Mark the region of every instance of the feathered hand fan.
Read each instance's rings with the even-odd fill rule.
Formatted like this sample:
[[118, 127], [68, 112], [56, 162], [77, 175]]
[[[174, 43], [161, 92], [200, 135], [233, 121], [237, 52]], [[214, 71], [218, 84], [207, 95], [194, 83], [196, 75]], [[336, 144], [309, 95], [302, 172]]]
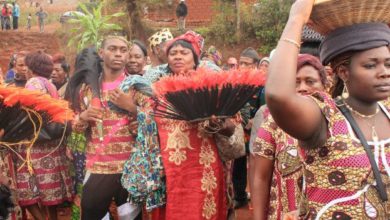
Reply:
[[206, 69], [199, 69], [186, 75], [172, 76], [165, 77], [153, 84], [153, 90], [157, 97], [157, 103], [154, 116], [179, 120], [192, 121], [199, 121], [208, 119], [213, 115], [219, 118], [230, 117], [236, 114], [259, 89], [265, 82], [265, 73], [253, 70], [235, 70], [215, 73]]
[[4, 129], [4, 135], [1, 141], [7, 143], [15, 143], [30, 138], [33, 134], [38, 135], [40, 128], [46, 125], [50, 122], [64, 123], [73, 118], [74, 113], [68, 109], [68, 104], [66, 101], [55, 99], [48, 95], [37, 91], [33, 91], [22, 88], [14, 87], [5, 87], [0, 85], [0, 129]]

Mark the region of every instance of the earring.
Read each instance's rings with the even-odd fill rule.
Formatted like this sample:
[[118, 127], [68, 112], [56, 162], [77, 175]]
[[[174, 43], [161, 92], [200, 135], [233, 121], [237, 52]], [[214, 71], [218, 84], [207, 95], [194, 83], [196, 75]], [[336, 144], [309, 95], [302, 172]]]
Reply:
[[341, 95], [343, 99], [347, 99], [349, 96], [349, 92], [345, 82], [344, 83], [344, 87], [342, 93], [342, 95]]

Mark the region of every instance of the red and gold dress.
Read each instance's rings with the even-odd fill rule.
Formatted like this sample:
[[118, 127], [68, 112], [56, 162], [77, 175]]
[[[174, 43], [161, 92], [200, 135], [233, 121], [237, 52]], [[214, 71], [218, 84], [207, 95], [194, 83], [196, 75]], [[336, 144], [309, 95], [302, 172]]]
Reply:
[[302, 164], [298, 152], [298, 141], [287, 134], [281, 129], [277, 125], [270, 114], [268, 108], [264, 112], [265, 119], [260, 126], [257, 137], [253, 145], [253, 155], [263, 157], [274, 162], [274, 166], [269, 198], [268, 219], [277, 220], [281, 220], [284, 214], [298, 209], [300, 200], [301, 199], [303, 174]]
[[162, 156], [166, 179], [167, 202], [165, 207], [159, 209], [153, 213], [153, 219], [168, 220], [177, 220], [181, 219], [192, 220], [204, 219], [211, 220], [215, 220], [226, 219], [227, 214], [225, 185], [223, 167], [222, 161], [219, 156], [215, 140], [213, 136], [205, 136], [199, 129], [197, 123], [192, 123], [181, 121], [168, 119], [156, 118], [160, 140], [160, 149]]
[[[302, 154], [304, 159], [305, 193], [306, 198], [301, 212], [305, 219], [390, 219], [390, 201], [382, 202], [374, 185], [375, 179], [373, 175], [370, 163], [363, 146], [353, 132], [351, 126], [337, 107], [334, 101], [327, 94], [317, 94], [313, 95], [315, 101], [320, 108], [327, 121], [328, 127], [328, 138], [323, 146], [311, 149], [302, 149]], [[389, 164], [390, 160], [390, 139], [376, 141], [369, 141], [368, 143], [371, 147], [376, 161], [380, 170], [382, 178], [387, 190], [387, 194], [390, 195], [390, 168]], [[379, 103], [380, 108], [390, 120], [390, 104]]]

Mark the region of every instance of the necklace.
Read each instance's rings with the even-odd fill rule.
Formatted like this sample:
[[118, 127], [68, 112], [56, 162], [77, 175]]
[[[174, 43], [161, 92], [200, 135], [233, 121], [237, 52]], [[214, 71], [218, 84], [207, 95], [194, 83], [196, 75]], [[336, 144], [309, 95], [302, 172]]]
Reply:
[[369, 119], [374, 117], [378, 114], [380, 109], [379, 110], [378, 104], [375, 112], [375, 113], [368, 115], [363, 114], [355, 110], [349, 105], [345, 102], [345, 101], [344, 99], [344, 103], [347, 108], [353, 113], [358, 116], [365, 119]]
[[[379, 109], [378, 104], [375, 113], [370, 115], [365, 115], [355, 110], [345, 102], [345, 100], [344, 99], [344, 103], [347, 108], [353, 113], [358, 116], [362, 118], [365, 123], [371, 128], [371, 136], [373, 141], [375, 142], [379, 141], [379, 137], [376, 130], [375, 126], [376, 118], [375, 116], [379, 113], [380, 107]], [[370, 123], [370, 119], [373, 119], [373, 123]]]

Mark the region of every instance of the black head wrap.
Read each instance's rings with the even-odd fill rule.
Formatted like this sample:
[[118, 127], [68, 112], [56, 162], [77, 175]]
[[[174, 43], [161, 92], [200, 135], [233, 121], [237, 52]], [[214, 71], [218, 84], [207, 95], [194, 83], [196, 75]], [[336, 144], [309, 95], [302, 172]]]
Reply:
[[322, 63], [326, 65], [333, 59], [339, 55], [349, 51], [361, 51], [379, 47], [383, 46], [390, 45], [390, 29], [387, 24], [381, 23], [363, 23], [339, 28], [333, 31], [328, 35], [324, 39], [320, 46], [320, 58]]

